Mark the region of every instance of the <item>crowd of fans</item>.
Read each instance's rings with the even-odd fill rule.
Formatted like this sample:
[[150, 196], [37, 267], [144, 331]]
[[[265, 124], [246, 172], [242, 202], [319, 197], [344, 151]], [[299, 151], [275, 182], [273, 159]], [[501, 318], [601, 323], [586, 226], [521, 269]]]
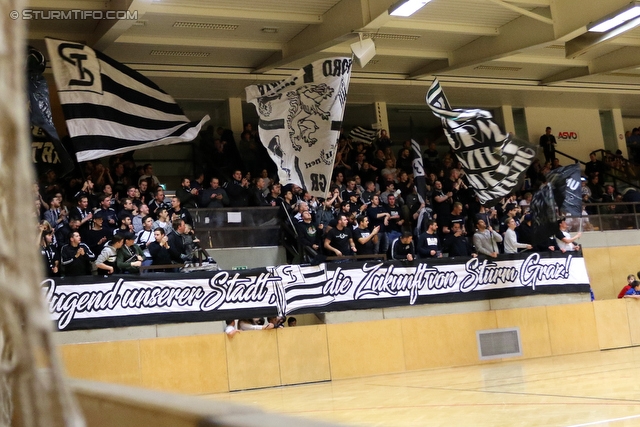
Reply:
[[[306, 262], [322, 261], [329, 256], [386, 254], [389, 258], [407, 260], [437, 258], [444, 256], [496, 256], [525, 250], [562, 251], [578, 249], [567, 230], [570, 221], [561, 221], [555, 234], [534, 242], [529, 205], [535, 192], [545, 181], [545, 173], [561, 165], [556, 156], [545, 162], [536, 159], [529, 169], [522, 187], [490, 208], [480, 205], [472, 189], [465, 184], [463, 168], [451, 151], [439, 151], [435, 143], [424, 140], [422, 154], [426, 180], [426, 196], [423, 200], [418, 194], [413, 175], [413, 153], [409, 140], [398, 146], [393, 144], [386, 131], [382, 130], [373, 144], [353, 142], [344, 133], [340, 136], [331, 185], [326, 199], [312, 197], [306, 190], [294, 185], [280, 185], [273, 161], [268, 158], [251, 125], [247, 124], [238, 145], [229, 130], [209, 128], [201, 133], [198, 158], [202, 172], [192, 178], [184, 176], [173, 197], [167, 197], [151, 164], [136, 165], [131, 154], [112, 156], [107, 166], [98, 161], [81, 163], [81, 175], [61, 180], [50, 169], [34, 187], [37, 214], [40, 220], [40, 244], [48, 275], [69, 275], [135, 273], [143, 266], [190, 262], [195, 259], [199, 242], [194, 233], [191, 209], [254, 206], [278, 206], [297, 237], [297, 242]], [[613, 155], [600, 162], [593, 152], [584, 172], [582, 194], [585, 203], [640, 200], [640, 193], [631, 189], [621, 194], [612, 185], [603, 186], [605, 173], [614, 173], [622, 162]], [[621, 213], [625, 205], [612, 205], [604, 213]]]

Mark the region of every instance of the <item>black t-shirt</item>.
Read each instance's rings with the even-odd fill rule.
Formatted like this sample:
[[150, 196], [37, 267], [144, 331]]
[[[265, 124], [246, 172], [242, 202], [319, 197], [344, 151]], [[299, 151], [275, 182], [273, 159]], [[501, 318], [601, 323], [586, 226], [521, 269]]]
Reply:
[[359, 241], [360, 238], [366, 238], [372, 233], [367, 229], [362, 229], [358, 227], [353, 232], [353, 239], [355, 243], [357, 251], [358, 251], [358, 255], [369, 254], [374, 254], [374, 249], [375, 247], [373, 238], [364, 244], [361, 244]]
[[[401, 231], [401, 227], [397, 224], [402, 218], [400, 217], [396, 219], [391, 219], [389, 220], [389, 224], [385, 231], [389, 232], [392, 231], [400, 232]], [[400, 212], [400, 208], [396, 203], [396, 205], [392, 207], [388, 205], [386, 207], [391, 216], [400, 216], [401, 210]]]
[[[347, 225], [343, 230], [339, 230], [335, 227], [330, 230], [327, 234], [326, 238], [330, 241], [330, 245], [334, 248], [338, 250], [344, 255], [351, 255], [350, 243], [350, 239], [352, 239], [353, 234], [351, 229]], [[333, 252], [329, 255], [336, 255]]]

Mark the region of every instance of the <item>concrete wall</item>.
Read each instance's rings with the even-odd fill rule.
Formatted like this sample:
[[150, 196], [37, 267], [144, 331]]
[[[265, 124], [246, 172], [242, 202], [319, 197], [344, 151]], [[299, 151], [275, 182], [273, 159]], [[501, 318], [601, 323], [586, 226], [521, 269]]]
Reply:
[[[588, 161], [590, 151], [604, 148], [604, 142], [598, 109], [569, 109], [551, 108], [525, 107], [525, 113], [529, 135], [529, 140], [533, 143], [538, 144], [540, 136], [544, 133], [547, 126], [551, 126], [553, 134], [557, 136], [558, 132], [565, 131], [578, 132], [579, 139], [575, 141], [558, 141], [556, 149], [584, 161]], [[569, 160], [560, 156], [560, 162], [564, 165], [570, 164]], [[539, 156], [543, 159], [542, 152]]]

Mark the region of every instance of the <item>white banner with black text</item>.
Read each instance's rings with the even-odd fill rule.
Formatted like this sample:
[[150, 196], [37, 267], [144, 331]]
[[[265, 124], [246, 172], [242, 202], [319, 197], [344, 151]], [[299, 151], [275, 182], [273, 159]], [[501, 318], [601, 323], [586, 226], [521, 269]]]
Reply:
[[52, 318], [58, 330], [91, 329], [152, 324], [192, 322], [348, 310], [489, 299], [540, 294], [589, 293], [589, 281], [583, 256], [576, 253], [524, 253], [502, 256], [499, 260], [475, 258], [452, 258], [421, 262], [359, 262], [331, 263], [314, 266], [285, 265], [251, 270], [183, 273], [163, 273], [106, 277], [47, 278], [42, 284]]

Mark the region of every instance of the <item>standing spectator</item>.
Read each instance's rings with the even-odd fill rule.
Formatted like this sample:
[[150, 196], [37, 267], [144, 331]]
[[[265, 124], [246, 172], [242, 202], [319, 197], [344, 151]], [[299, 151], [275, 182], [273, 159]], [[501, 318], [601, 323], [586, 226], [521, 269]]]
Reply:
[[450, 257], [461, 256], [469, 256], [476, 257], [477, 255], [469, 241], [460, 228], [460, 223], [454, 223], [452, 227], [451, 231], [444, 241], [444, 247]]
[[497, 258], [499, 252], [498, 243], [502, 242], [503, 240], [502, 236], [491, 228], [486, 226], [485, 221], [479, 218], [476, 222], [477, 231], [473, 234], [473, 242], [478, 253], [494, 258]]
[[380, 227], [379, 238], [377, 242], [375, 242], [375, 252], [379, 253], [381, 248], [386, 249], [385, 245], [388, 249], [388, 243], [385, 243], [386, 239], [386, 227], [389, 222], [390, 213], [386, 209], [386, 208], [380, 205], [380, 199], [378, 195], [374, 195], [371, 200], [371, 205], [367, 208], [366, 213], [369, 219], [369, 226], [371, 230], [378, 225]]
[[558, 230], [555, 236], [557, 244], [561, 252], [574, 251], [580, 250], [580, 246], [573, 243], [581, 237], [581, 232], [577, 233], [573, 238], [568, 231], [568, 226], [564, 217], [558, 221]]
[[427, 223], [427, 230], [418, 236], [417, 249], [418, 258], [438, 258], [442, 257], [440, 242], [437, 233], [437, 223], [433, 220], [429, 220]]
[[348, 226], [348, 217], [344, 214], [338, 214], [336, 227], [331, 229], [326, 235], [324, 241], [324, 247], [329, 254], [339, 256], [345, 256], [353, 254], [357, 252], [353, 239], [352, 231]]
[[201, 197], [200, 206], [204, 208], [221, 208], [225, 206], [229, 205], [229, 198], [225, 190], [219, 186], [219, 180], [217, 177], [213, 177], [210, 182], [210, 188], [203, 190]]
[[249, 181], [245, 178], [242, 177], [242, 170], [236, 169], [233, 174], [232, 180], [226, 183], [224, 187], [229, 197], [231, 207], [245, 207], [249, 205], [249, 197], [250, 193], [248, 188], [249, 186]]
[[82, 195], [77, 198], [77, 204], [75, 208], [70, 211], [69, 218], [74, 219], [80, 220], [80, 229], [85, 230], [89, 230], [90, 222], [92, 218], [92, 213], [88, 209], [88, 198], [86, 195]]
[[378, 238], [378, 234], [380, 230], [380, 226], [375, 226], [370, 232], [368, 228], [369, 224], [369, 218], [365, 215], [361, 215], [357, 217], [358, 227], [353, 232], [353, 239], [355, 243], [358, 255], [366, 255], [375, 254], [375, 243]]
[[519, 243], [517, 239], [516, 228], [516, 221], [512, 218], [507, 219], [507, 229], [504, 236], [504, 252], [508, 254], [517, 253], [519, 249], [525, 249], [529, 250], [532, 249], [532, 245], [525, 243]]
[[184, 177], [181, 182], [181, 187], [176, 190], [176, 196], [180, 201], [180, 205], [187, 209], [197, 208], [198, 196], [198, 191], [196, 188], [192, 188], [190, 178]]
[[554, 136], [551, 132], [552, 131], [551, 127], [546, 127], [545, 134], [540, 137], [539, 145], [543, 148], [546, 163], [547, 162], [552, 162], [555, 157], [555, 149], [554, 145], [558, 144]]
[[104, 220], [106, 213], [103, 211], [98, 211], [94, 216], [90, 230], [86, 231], [82, 236], [82, 239], [94, 254], [98, 254], [102, 251], [103, 246], [113, 235], [113, 230], [108, 228], [104, 227]]
[[301, 212], [301, 221], [295, 224], [298, 232], [298, 240], [303, 249], [308, 255], [310, 259], [315, 258], [322, 243], [322, 232], [317, 228], [315, 223], [313, 223], [311, 213], [308, 209]]
[[143, 166], [143, 175], [140, 176], [138, 180], [138, 185], [139, 185], [141, 181], [149, 179], [152, 181], [152, 187], [156, 189], [159, 185], [160, 187], [160, 182], [157, 176], [153, 175], [153, 166], [148, 163]]
[[149, 252], [147, 245], [155, 240], [153, 229], [154, 222], [152, 216], [145, 216], [142, 221], [143, 225], [143, 229], [137, 235], [135, 240], [135, 244], [142, 249], [144, 257], [143, 266], [151, 265], [151, 255]]
[[172, 208], [168, 212], [170, 220], [172, 221], [176, 219], [182, 219], [188, 224], [193, 227], [193, 220], [190, 214], [186, 208], [182, 207], [181, 202], [179, 198], [175, 196], [171, 197], [171, 202]]
[[96, 216], [100, 215], [103, 219], [102, 227], [112, 231], [116, 229], [118, 225], [118, 219], [117, 215], [115, 211], [111, 206], [111, 196], [102, 194], [99, 198], [99, 208], [93, 213], [94, 221]]
[[623, 298], [628, 290], [632, 288], [635, 281], [635, 279], [634, 275], [628, 275], [627, 278], [627, 285], [623, 287], [619, 294], [618, 295], [618, 299]]
[[72, 276], [91, 275], [92, 267], [91, 263], [96, 257], [86, 244], [81, 243], [81, 238], [78, 231], [74, 231], [70, 234], [68, 242], [70, 243], [64, 245], [61, 250], [61, 263], [63, 267], [63, 273], [67, 276]]

